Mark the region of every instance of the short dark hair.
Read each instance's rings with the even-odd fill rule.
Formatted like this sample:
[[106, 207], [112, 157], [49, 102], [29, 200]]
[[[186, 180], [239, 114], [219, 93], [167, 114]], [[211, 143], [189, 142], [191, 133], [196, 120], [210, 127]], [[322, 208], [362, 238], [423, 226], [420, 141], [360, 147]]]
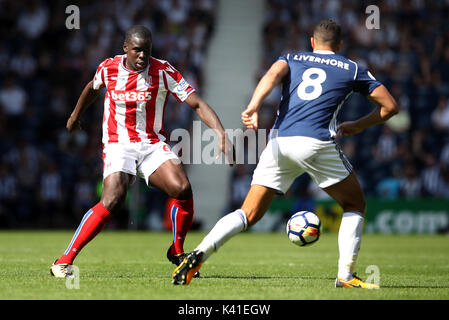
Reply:
[[142, 25], [136, 25], [127, 29], [126, 33], [125, 34], [125, 42], [128, 43], [132, 37], [134, 37], [147, 40], [148, 39], [152, 44], [152, 34], [150, 30], [144, 26]]
[[337, 47], [341, 40], [341, 26], [334, 21], [330, 19], [326, 19], [319, 22], [314, 29], [313, 36], [315, 38], [321, 43], [329, 44], [333, 48]]

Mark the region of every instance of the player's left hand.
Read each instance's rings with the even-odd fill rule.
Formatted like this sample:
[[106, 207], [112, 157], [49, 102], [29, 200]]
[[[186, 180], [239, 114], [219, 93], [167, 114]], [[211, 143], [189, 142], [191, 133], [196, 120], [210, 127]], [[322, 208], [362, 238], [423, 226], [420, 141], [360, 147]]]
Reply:
[[236, 159], [234, 146], [225, 133], [220, 137], [219, 138], [219, 148], [221, 152], [217, 155], [216, 159], [218, 159], [222, 152], [225, 156], [225, 160], [227, 164], [232, 168], [235, 163], [235, 159]]
[[81, 126], [80, 121], [79, 119], [75, 119], [72, 117], [70, 117], [67, 122], [66, 127], [69, 132], [70, 133], [71, 133], [75, 130], [81, 130]]
[[337, 136], [341, 136], [345, 137], [348, 136], [352, 136], [361, 132], [365, 129], [361, 127], [360, 127], [356, 121], [348, 121], [340, 124], [337, 129]]

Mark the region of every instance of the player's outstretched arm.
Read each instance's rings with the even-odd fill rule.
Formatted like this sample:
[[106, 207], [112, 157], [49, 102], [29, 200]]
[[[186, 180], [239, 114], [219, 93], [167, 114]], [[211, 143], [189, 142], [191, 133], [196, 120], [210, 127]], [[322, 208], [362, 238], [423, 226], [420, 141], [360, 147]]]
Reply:
[[261, 79], [255, 89], [251, 99], [246, 109], [243, 111], [241, 116], [243, 124], [248, 128], [258, 130], [258, 111], [260, 108], [264, 99], [269, 95], [274, 88], [282, 82], [283, 78], [287, 75], [289, 71], [289, 67], [286, 61], [280, 60], [273, 64], [267, 72]]
[[195, 110], [199, 117], [207, 126], [215, 131], [218, 137], [220, 151], [224, 154], [227, 159], [230, 166], [232, 166], [234, 162], [233, 159], [234, 156], [232, 144], [226, 135], [225, 130], [222, 124], [214, 110], [210, 107], [206, 101], [201, 98], [198, 94], [194, 93], [190, 94], [185, 101], [189, 106]]
[[90, 81], [85, 87], [82, 92], [75, 107], [68, 120], [66, 126], [67, 129], [70, 133], [76, 129], [80, 129], [80, 117], [85, 111], [95, 100], [98, 96], [100, 90], [95, 90], [93, 87], [93, 81]]
[[338, 127], [338, 133], [342, 136], [351, 136], [361, 132], [367, 128], [375, 125], [383, 123], [389, 119], [393, 116], [398, 113], [399, 110], [397, 102], [395, 100], [384, 86], [380, 85], [375, 89], [372, 92], [367, 98], [375, 104], [376, 104], [376, 108], [369, 114], [357, 120], [353, 121], [349, 121], [341, 123]]

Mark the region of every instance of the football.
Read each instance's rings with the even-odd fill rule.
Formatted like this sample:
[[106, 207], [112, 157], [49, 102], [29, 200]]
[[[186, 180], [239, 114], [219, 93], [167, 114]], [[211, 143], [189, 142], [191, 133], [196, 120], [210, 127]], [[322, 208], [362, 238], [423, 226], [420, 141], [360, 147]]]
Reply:
[[321, 222], [319, 218], [316, 214], [308, 211], [301, 211], [292, 215], [287, 224], [286, 229], [287, 235], [291, 242], [299, 246], [307, 246], [312, 244], [319, 240], [321, 232]]

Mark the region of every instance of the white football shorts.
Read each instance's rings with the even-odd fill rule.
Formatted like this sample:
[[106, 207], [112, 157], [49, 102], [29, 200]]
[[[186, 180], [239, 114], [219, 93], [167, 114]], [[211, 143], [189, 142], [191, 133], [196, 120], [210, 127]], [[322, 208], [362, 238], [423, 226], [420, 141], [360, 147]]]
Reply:
[[167, 144], [161, 141], [154, 144], [143, 142], [138, 142], [125, 144], [119, 143], [113, 143], [105, 145], [103, 151], [103, 179], [115, 172], [123, 172], [144, 178], [147, 184], [149, 176], [161, 165], [166, 161], [171, 159], [181, 162], [177, 155], [173, 153]]
[[270, 140], [261, 154], [258, 165], [254, 171], [251, 185], [262, 185], [279, 191], [285, 194], [297, 177], [304, 173], [308, 173], [313, 180], [322, 188], [328, 187], [345, 179], [352, 171], [352, 167], [348, 160], [339, 147], [334, 141], [322, 141], [311, 137], [295, 136], [289, 137], [277, 137]]

